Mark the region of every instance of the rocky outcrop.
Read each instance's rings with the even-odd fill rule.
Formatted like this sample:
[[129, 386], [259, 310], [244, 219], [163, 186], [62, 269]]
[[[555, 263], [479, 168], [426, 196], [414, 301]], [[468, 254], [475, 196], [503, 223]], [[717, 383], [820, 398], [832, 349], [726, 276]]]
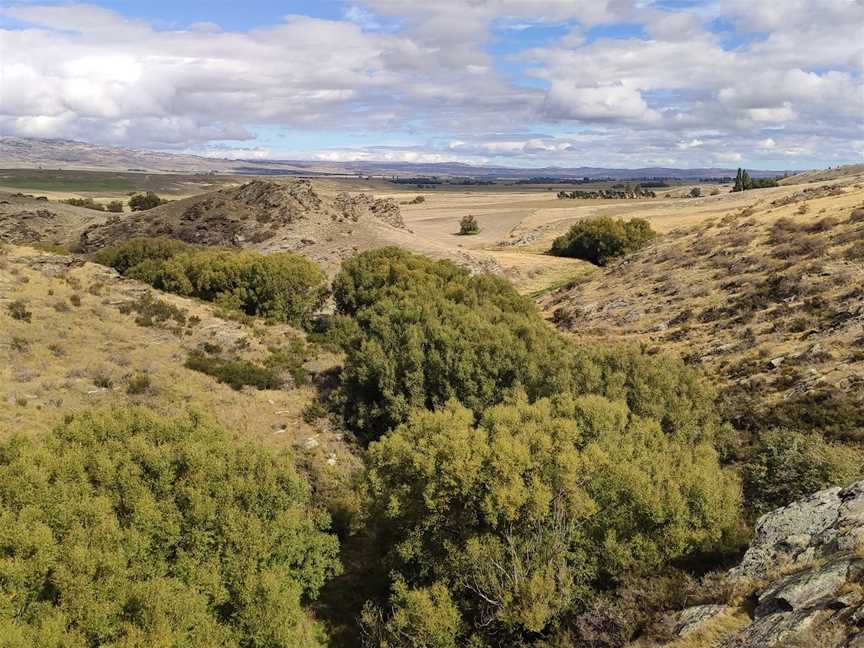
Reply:
[[745, 609], [749, 614], [750, 623], [710, 645], [722, 648], [780, 648], [786, 646], [832, 648], [864, 647], [864, 553], [864, 480], [845, 488], [830, 488], [763, 516], [757, 523], [753, 541], [739, 564], [727, 574], [728, 584], [744, 594], [745, 601], [739, 608], [724, 604], [699, 605], [679, 612], [675, 621], [676, 635], [683, 637], [707, 627], [721, 614]]
[[356, 223], [378, 224], [405, 229], [398, 203], [389, 199], [377, 199], [367, 194], [340, 194], [331, 199], [318, 194], [309, 181], [301, 180], [284, 183], [255, 180], [239, 187], [224, 189], [200, 196], [167, 204], [149, 211], [137, 213], [116, 222], [89, 228], [81, 235], [81, 249], [91, 251], [134, 236], [167, 236], [195, 244], [234, 247], [265, 247], [278, 245], [282, 249], [300, 249], [318, 240], [344, 233], [338, 228]]
[[821, 491], [807, 498], [765, 515], [757, 522], [754, 539], [741, 562], [729, 575], [734, 579], [739, 580], [745, 578], [760, 579], [780, 569], [792, 569], [841, 554], [854, 553], [864, 540], [864, 480], [845, 488], [833, 488]]

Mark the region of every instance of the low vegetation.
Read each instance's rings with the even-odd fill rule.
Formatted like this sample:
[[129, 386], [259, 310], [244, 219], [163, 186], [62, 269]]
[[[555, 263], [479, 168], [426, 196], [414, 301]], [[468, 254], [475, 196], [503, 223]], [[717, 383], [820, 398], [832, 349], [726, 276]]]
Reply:
[[198, 248], [168, 239], [139, 238], [126, 241], [96, 253], [94, 261], [112, 267], [125, 276], [139, 280], [161, 290], [214, 302], [226, 308], [240, 311], [246, 314], [301, 326], [308, 326], [313, 315], [322, 305], [327, 294], [326, 277], [319, 267], [302, 257], [288, 253], [276, 253], [265, 256], [258, 253]]
[[71, 206], [80, 207], [97, 211], [106, 211], [106, 206], [100, 203], [96, 203], [92, 198], [70, 198], [62, 201], [62, 202]]
[[129, 206], [132, 211], [146, 211], [160, 206], [170, 201], [164, 199], [152, 192], [147, 192], [145, 193], [137, 193], [132, 195], [129, 200]]
[[294, 469], [290, 456], [232, 440], [224, 431], [196, 415], [165, 420], [138, 408], [81, 413], [37, 441], [14, 437], [0, 445], [0, 633], [6, 645], [84, 647], [98, 645], [133, 646], [170, 645], [289, 648], [324, 645], [322, 629], [313, 623], [301, 604], [315, 596], [327, 579], [339, 571], [337, 539], [326, 532], [329, 517], [311, 505], [307, 485]]
[[459, 235], [472, 235], [480, 233], [480, 226], [475, 216], [471, 215], [465, 215], [460, 221]]
[[230, 385], [234, 389], [239, 390], [246, 386], [251, 386], [260, 390], [281, 388], [285, 382], [279, 371], [269, 367], [262, 366], [249, 360], [233, 358], [229, 359], [208, 355], [199, 351], [191, 353], [187, 359], [184, 366], [190, 369], [204, 373], [213, 377], [220, 382]]
[[555, 239], [550, 252], [554, 255], [582, 259], [598, 265], [605, 265], [611, 260], [639, 250], [652, 240], [656, 235], [647, 220], [636, 218], [626, 221], [604, 217], [579, 221], [566, 234]]
[[557, 193], [557, 198], [561, 200], [569, 199], [573, 200], [580, 199], [625, 199], [648, 198], [655, 198], [657, 193], [652, 190], [644, 188], [640, 184], [633, 187], [626, 187], [622, 189], [576, 190], [570, 192], [562, 190]]

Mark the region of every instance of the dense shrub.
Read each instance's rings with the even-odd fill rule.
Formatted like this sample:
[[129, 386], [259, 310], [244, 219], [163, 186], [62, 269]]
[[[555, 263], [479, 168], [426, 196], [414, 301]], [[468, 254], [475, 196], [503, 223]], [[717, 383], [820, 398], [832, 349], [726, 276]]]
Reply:
[[579, 221], [573, 225], [567, 234], [555, 239], [550, 251], [553, 255], [570, 257], [582, 259], [598, 265], [604, 265], [614, 258], [631, 253], [643, 247], [656, 236], [647, 220], [636, 218], [626, 221], [603, 217]]
[[453, 397], [476, 412], [501, 401], [509, 390], [521, 386], [532, 400], [564, 391], [576, 394], [595, 393], [626, 401], [637, 415], [655, 417], [669, 433], [694, 438], [711, 434], [717, 423], [712, 408], [713, 394], [696, 372], [664, 356], [649, 356], [624, 346], [614, 349], [576, 347], [548, 327], [531, 302], [517, 294], [508, 282], [487, 275], [472, 276], [449, 262], [436, 262], [392, 248], [360, 254], [345, 263], [333, 286], [338, 311], [353, 317], [352, 325], [343, 327], [346, 354], [341, 393], [346, 422], [368, 441], [405, 420], [414, 407], [439, 408]]
[[163, 261], [183, 252], [194, 251], [194, 247], [180, 241], [164, 237], [141, 237], [126, 240], [101, 250], [94, 255], [93, 260], [100, 264], [114, 268], [121, 274], [126, 274], [129, 270], [145, 261]]
[[161, 238], [142, 238], [127, 241], [99, 252], [94, 257], [97, 262], [113, 267], [126, 276], [143, 281], [161, 290], [212, 301], [247, 314], [305, 326], [323, 303], [326, 296], [325, 276], [317, 265], [299, 256], [288, 253], [276, 253], [264, 256], [258, 253], [195, 248], [179, 242]]
[[186, 312], [162, 299], [157, 298], [148, 291], [135, 300], [120, 305], [119, 310], [125, 314], [136, 313], [135, 322], [140, 326], [148, 327], [161, 326], [167, 326], [172, 320], [178, 328], [186, 325]]
[[322, 632], [300, 605], [305, 598], [314, 598], [325, 580], [337, 570], [337, 540], [326, 532], [328, 517], [310, 505], [307, 488], [295, 471], [290, 457], [231, 440], [225, 432], [193, 415], [168, 421], [136, 408], [81, 414], [40, 440], [15, 438], [0, 445], [0, 635], [9, 646], [208, 646], [268, 648], [324, 645]]
[[824, 441], [819, 434], [809, 433], [805, 434], [782, 430], [766, 432], [759, 440], [743, 469], [744, 494], [747, 505], [754, 517], [802, 498], [826, 487], [851, 481], [861, 473], [860, 452], [857, 457], [849, 448], [838, 448]]
[[471, 215], [466, 215], [460, 219], [460, 224], [459, 235], [469, 235], [478, 234], [480, 230], [479, 224], [475, 216]]
[[[680, 557], [715, 546], [736, 524], [740, 488], [734, 474], [719, 467], [715, 451], [708, 442], [677, 441], [664, 433], [657, 421], [634, 416], [624, 404], [596, 396], [547, 398], [532, 404], [519, 395], [509, 402], [484, 411], [478, 425], [472, 413], [453, 401], [437, 412], [416, 411], [409, 421], [370, 446], [367, 485], [370, 510], [386, 560], [421, 601], [412, 601], [398, 588], [390, 625], [424, 601], [436, 618], [450, 619], [448, 599], [460, 610], [461, 623], [439, 621], [435, 627], [454, 633], [449, 643], [422, 645], [466, 645], [468, 636], [458, 636], [462, 626], [496, 638], [496, 645], [515, 645], [518, 638], [546, 631], [591, 596], [600, 584], [607, 586], [627, 574], [649, 573]], [[438, 588], [445, 583], [450, 594], [433, 597], [424, 588]], [[366, 621], [382, 625], [367, 608]]]
[[764, 412], [760, 413], [758, 421], [765, 427], [774, 427], [799, 431], [818, 433], [833, 439], [859, 442], [864, 440], [864, 408], [858, 395], [854, 393], [846, 393], [832, 386], [803, 392], [773, 404]]
[[122, 213], [124, 210], [123, 201], [111, 201], [107, 203], [106, 208], [108, 212], [117, 213]]
[[60, 202], [73, 206], [85, 208], [97, 211], [105, 211], [105, 206], [99, 203], [97, 203], [91, 198], [70, 198]]
[[435, 262], [391, 248], [361, 255], [346, 263], [333, 285], [338, 310], [353, 314], [356, 325], [354, 338], [347, 343], [341, 394], [347, 423], [368, 440], [405, 420], [410, 411], [417, 407], [437, 408], [453, 397], [475, 410], [499, 401], [506, 390], [518, 384], [524, 387], [532, 398], [550, 394], [552, 386], [569, 383], [568, 357], [563, 340], [551, 332], [529, 301], [519, 296], [507, 282], [488, 276], [472, 276], [448, 262]]
[[227, 359], [195, 351], [189, 355], [184, 366], [188, 368], [212, 376], [222, 383], [229, 384], [234, 390], [239, 390], [246, 386], [252, 386], [260, 390], [269, 389], [279, 389], [284, 385], [284, 381], [279, 370], [271, 367], [262, 366], [248, 360], [232, 358]]
[[130, 197], [129, 204], [131, 211], [142, 211], [149, 210], [167, 203], [168, 201], [161, 198], [156, 194], [152, 192], [148, 192], [141, 194], [135, 194]]

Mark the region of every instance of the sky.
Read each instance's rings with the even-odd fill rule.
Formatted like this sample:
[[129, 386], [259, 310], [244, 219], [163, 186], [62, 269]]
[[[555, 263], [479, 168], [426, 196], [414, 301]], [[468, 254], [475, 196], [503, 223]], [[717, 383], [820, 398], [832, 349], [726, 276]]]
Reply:
[[452, 162], [505, 166], [722, 167], [788, 170], [864, 162], [864, 0], [373, 0], [235, 1], [109, 0], [87, 4], [0, 0], [0, 134], [55, 138], [230, 158]]

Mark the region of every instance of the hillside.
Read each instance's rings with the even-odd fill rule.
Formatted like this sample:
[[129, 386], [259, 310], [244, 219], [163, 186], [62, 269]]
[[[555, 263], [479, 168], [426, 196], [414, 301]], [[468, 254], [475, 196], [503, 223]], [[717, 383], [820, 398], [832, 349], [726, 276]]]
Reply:
[[[859, 416], [864, 382], [864, 294], [861, 290], [864, 273], [864, 184], [860, 175], [801, 188], [777, 198], [762, 200], [754, 190], [751, 206], [670, 231], [647, 248], [610, 267], [596, 269], [541, 300], [541, 306], [557, 327], [581, 340], [632, 341], [655, 350], [672, 351], [721, 381], [737, 424], [746, 429], [765, 424], [790, 425], [821, 430], [839, 437], [860, 439], [864, 433], [864, 418]], [[836, 422], [846, 417], [844, 427]]]
[[[304, 421], [303, 411], [315, 398], [315, 384], [298, 384], [287, 375], [284, 389], [259, 390], [248, 388], [237, 390], [183, 364], [192, 352], [204, 347], [234, 359], [261, 362], [267, 358], [271, 348], [291, 349], [298, 366], [307, 366], [311, 376], [327, 367], [328, 357], [303, 346], [304, 334], [287, 326], [225, 318], [212, 306], [164, 293], [155, 293], [143, 284], [121, 278], [113, 270], [69, 256], [47, 254], [24, 247], [6, 246], [0, 255], [0, 429], [35, 434], [46, 431], [61, 421], [66, 413], [96, 406], [141, 404], [167, 414], [191, 407], [202, 412], [216, 412], [218, 420], [239, 435], [282, 446], [302, 445], [312, 438], [318, 439], [319, 430]], [[10, 304], [20, 304], [27, 317], [11, 317]], [[330, 438], [329, 451], [336, 452], [336, 445]]]
[[96, 223], [83, 230], [77, 246], [82, 252], [92, 252], [115, 242], [138, 236], [166, 236], [194, 244], [252, 249], [264, 252], [285, 251], [296, 252], [319, 263], [331, 273], [337, 271], [340, 261], [360, 251], [390, 245], [396, 245], [442, 258], [449, 258], [475, 268], [495, 269], [492, 260], [482, 253], [472, 254], [417, 237], [405, 226], [398, 203], [392, 199], [378, 199], [368, 194], [350, 194], [342, 192], [332, 196], [319, 193], [309, 181], [303, 180], [280, 183], [255, 180], [237, 187], [232, 187], [169, 203], [154, 209]]
[[814, 182], [820, 182], [839, 179], [844, 177], [864, 174], [864, 164], [848, 164], [822, 170], [813, 170], [789, 176], [780, 180], [780, 185], [790, 185]]
[[[0, 168], [93, 169], [166, 173], [208, 173], [248, 175], [323, 176], [351, 176], [412, 177], [416, 176], [439, 177], [510, 179], [563, 178], [613, 178], [617, 179], [664, 178], [686, 180], [713, 177], [734, 177], [736, 169], [711, 167], [689, 169], [668, 167], [617, 168], [591, 166], [563, 167], [559, 166], [519, 167], [468, 164], [461, 162], [413, 162], [358, 160], [340, 162], [325, 160], [299, 160], [239, 159], [213, 157], [102, 145], [70, 140], [0, 136]], [[752, 177], [772, 177], [783, 175], [783, 170], [753, 170]]]
[[0, 193], [0, 241], [19, 244], [24, 243], [41, 242], [72, 246], [76, 245], [82, 233], [88, 228], [106, 223], [109, 215], [103, 212], [67, 205], [31, 195]]

